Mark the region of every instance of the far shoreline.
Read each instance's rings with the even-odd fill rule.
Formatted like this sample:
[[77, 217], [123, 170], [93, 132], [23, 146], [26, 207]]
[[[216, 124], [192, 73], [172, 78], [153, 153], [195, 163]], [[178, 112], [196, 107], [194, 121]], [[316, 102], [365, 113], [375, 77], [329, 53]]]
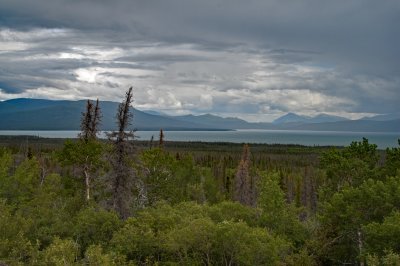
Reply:
[[[192, 130], [164, 130], [164, 141], [186, 142], [225, 143], [272, 144], [297, 145], [312, 147], [330, 146], [335, 147], [345, 147], [356, 141], [360, 141], [364, 138], [368, 139], [371, 144], [376, 144], [379, 149], [398, 147], [398, 140], [400, 137], [400, 133], [394, 132], [373, 132], [319, 131], [287, 130], [215, 130], [211, 131], [199, 130], [196, 131]], [[7, 139], [14, 139], [19, 138], [21, 142], [32, 139], [77, 139], [80, 131], [76, 130], [71, 130], [67, 131], [63, 130], [8, 130], [10, 131], [0, 130], [0, 138], [4, 140]], [[159, 130], [139, 130], [135, 132], [136, 137], [135, 140], [147, 142], [152, 139], [156, 141], [160, 134]], [[99, 139], [106, 140], [108, 131], [100, 131], [98, 137]]]

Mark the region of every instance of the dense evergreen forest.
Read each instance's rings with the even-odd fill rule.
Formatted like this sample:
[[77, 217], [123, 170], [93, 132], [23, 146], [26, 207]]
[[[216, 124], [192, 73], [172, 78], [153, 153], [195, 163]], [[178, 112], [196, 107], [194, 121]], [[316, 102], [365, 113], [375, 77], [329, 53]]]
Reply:
[[88, 101], [86, 110], [82, 117], [81, 133], [76, 140], [59, 141], [36, 138], [0, 138], [0, 265], [400, 265], [400, 146], [382, 151], [365, 139], [355, 141], [347, 147], [308, 147], [293, 145], [276, 145], [216, 143], [189, 143], [164, 141], [169, 133], [163, 132], [153, 140], [135, 140], [134, 133], [126, 130], [135, 118], [128, 108], [132, 101], [132, 91], [129, 89], [116, 114], [116, 131], [109, 133], [109, 140], [97, 140], [97, 133], [101, 120], [101, 103]]

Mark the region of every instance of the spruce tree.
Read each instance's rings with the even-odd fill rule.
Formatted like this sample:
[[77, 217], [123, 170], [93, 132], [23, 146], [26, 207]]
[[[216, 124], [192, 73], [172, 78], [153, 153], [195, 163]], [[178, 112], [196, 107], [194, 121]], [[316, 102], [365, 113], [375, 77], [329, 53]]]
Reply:
[[162, 129], [160, 129], [159, 138], [159, 147], [161, 150], [164, 146], [164, 134]]
[[99, 101], [97, 98], [95, 106], [90, 100], [87, 100], [86, 108], [85, 112], [82, 113], [81, 124], [81, 132], [79, 135], [80, 139], [86, 142], [90, 140], [96, 139], [98, 133], [101, 120], [101, 113], [99, 105]]
[[109, 139], [113, 144], [114, 147], [111, 162], [113, 170], [112, 175], [112, 208], [118, 213], [121, 218], [125, 218], [129, 217], [132, 198], [132, 190], [133, 186], [136, 182], [136, 177], [134, 171], [129, 165], [129, 160], [133, 154], [134, 145], [132, 141], [135, 133], [127, 128], [132, 124], [133, 114], [130, 109], [133, 99], [132, 87], [130, 87], [126, 93], [124, 101], [120, 103], [117, 112], [117, 122], [118, 130], [108, 134]]
[[85, 112], [82, 113], [81, 124], [81, 132], [79, 135], [80, 139], [86, 142], [91, 138], [91, 129], [93, 113], [93, 103], [89, 100], [87, 100]]

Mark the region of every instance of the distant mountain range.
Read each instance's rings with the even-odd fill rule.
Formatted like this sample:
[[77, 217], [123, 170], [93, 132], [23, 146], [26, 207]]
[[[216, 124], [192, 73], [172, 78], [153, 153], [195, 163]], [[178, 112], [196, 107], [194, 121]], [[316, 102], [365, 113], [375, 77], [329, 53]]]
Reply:
[[386, 121], [400, 119], [400, 113], [394, 113], [390, 114], [386, 114], [378, 115], [370, 117], [365, 117], [361, 119], [363, 120], [367, 120], [382, 121]]
[[338, 116], [334, 116], [326, 114], [320, 114], [316, 116], [312, 117], [308, 116], [304, 116], [298, 115], [294, 113], [289, 113], [276, 119], [272, 122], [273, 124], [294, 123], [318, 123], [333, 122], [346, 121], [350, 119]]
[[[244, 129], [301, 130], [334, 131], [395, 132], [400, 132], [400, 117], [393, 115], [384, 115], [357, 120], [351, 120], [341, 117], [322, 114], [313, 117], [301, 116], [293, 113], [289, 113], [277, 119], [271, 123], [251, 123], [238, 118], [225, 118], [209, 114], [199, 115], [169, 116], [165, 114], [153, 111], [141, 111], [136, 109], [132, 109], [134, 116], [132, 129], [143, 130], [158, 130], [162, 128], [164, 130], [223, 130]], [[86, 100], [74, 101], [61, 100], [57, 101], [38, 99], [28, 99], [22, 98], [0, 102], [0, 130], [79, 130], [81, 115], [85, 108]], [[102, 101], [100, 105], [102, 113], [102, 118], [101, 129], [109, 131], [116, 128], [115, 116], [118, 105], [116, 102]]]

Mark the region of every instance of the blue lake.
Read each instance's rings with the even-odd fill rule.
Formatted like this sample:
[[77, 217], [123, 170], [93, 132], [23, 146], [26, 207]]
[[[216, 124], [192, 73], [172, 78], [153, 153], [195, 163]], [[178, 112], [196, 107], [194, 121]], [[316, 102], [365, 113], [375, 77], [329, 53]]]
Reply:
[[[176, 141], [193, 141], [216, 142], [253, 143], [284, 144], [297, 144], [311, 146], [325, 146], [329, 145], [338, 146], [347, 146], [353, 141], [361, 141], [364, 136], [371, 143], [377, 144], [380, 149], [398, 146], [398, 139], [400, 139], [400, 133], [364, 132], [348, 132], [326, 131], [300, 131], [278, 130], [238, 130], [236, 131], [164, 131], [165, 140]], [[51, 138], [75, 138], [79, 132], [77, 131], [0, 131], [0, 135], [30, 135]], [[159, 131], [137, 131], [136, 134], [139, 140], [150, 140], [153, 135], [156, 141], [159, 135]], [[103, 131], [101, 137], [106, 137]]]

